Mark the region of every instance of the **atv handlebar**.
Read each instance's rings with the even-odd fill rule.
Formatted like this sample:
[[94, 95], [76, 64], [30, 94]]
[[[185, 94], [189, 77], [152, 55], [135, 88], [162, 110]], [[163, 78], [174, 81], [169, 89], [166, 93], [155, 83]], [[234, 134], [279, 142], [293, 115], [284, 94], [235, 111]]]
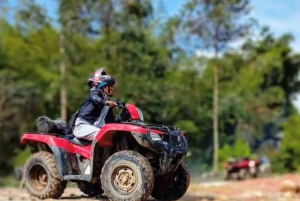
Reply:
[[126, 107], [126, 103], [125, 102], [121, 102], [117, 100], [113, 101], [116, 103], [118, 108], [123, 109]]
[[125, 102], [120, 102], [117, 100], [113, 101], [117, 104], [117, 107], [121, 109], [121, 111], [119, 115], [119, 117], [122, 122], [131, 121], [131, 118]]

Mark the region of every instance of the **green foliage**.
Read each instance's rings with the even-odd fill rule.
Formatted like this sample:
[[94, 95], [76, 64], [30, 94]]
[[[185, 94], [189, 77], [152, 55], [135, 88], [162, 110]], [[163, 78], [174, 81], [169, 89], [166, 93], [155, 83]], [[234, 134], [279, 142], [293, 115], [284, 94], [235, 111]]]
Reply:
[[281, 154], [282, 154], [281, 158], [282, 160], [281, 161], [286, 169], [292, 171], [300, 171], [300, 149], [299, 145], [300, 135], [299, 128], [300, 130], [300, 118], [298, 115], [294, 115], [290, 117], [290, 118], [283, 126], [284, 137], [282, 141]]
[[0, 187], [19, 187], [20, 183], [20, 182], [16, 180], [13, 176], [9, 175], [8, 177], [7, 175], [3, 177], [0, 177]]
[[237, 139], [233, 146], [226, 144], [220, 149], [219, 156], [219, 160], [220, 162], [224, 162], [228, 160], [231, 157], [241, 158], [244, 157], [251, 157], [252, 153], [250, 148], [248, 144], [243, 140], [241, 139]]
[[272, 172], [277, 173], [283, 173], [290, 172], [291, 170], [285, 167], [285, 163], [283, 161], [283, 156], [280, 149], [279, 150], [274, 148], [269, 148], [269, 149], [264, 151], [262, 154], [268, 157], [270, 160]]
[[194, 122], [192, 121], [184, 120], [186, 121], [180, 121], [175, 124], [175, 126], [179, 127], [181, 130], [185, 131], [190, 134], [194, 134], [193, 135], [197, 134], [198, 130], [198, 129]]
[[1, 136], [0, 145], [1, 149], [0, 156], [0, 163], [2, 164], [2, 168], [0, 170], [0, 174], [6, 173], [11, 171], [13, 164], [9, 159], [15, 155], [16, 147], [20, 147], [19, 141], [21, 133], [34, 129], [35, 119], [41, 111], [39, 106], [40, 98], [40, 92], [35, 88], [33, 84], [29, 82], [25, 82], [24, 80], [17, 82], [13, 81], [15, 80], [8, 72], [3, 70], [0, 74], [0, 82], [3, 83], [0, 88], [0, 107], [2, 108], [0, 116], [0, 130]]
[[14, 167], [20, 167], [24, 165], [26, 161], [30, 156], [32, 152], [31, 151], [30, 147], [27, 147], [23, 150], [16, 150], [15, 153], [16, 156], [14, 157], [13, 164]]
[[[192, 141], [189, 141], [189, 146], [193, 147], [194, 146], [196, 147], [199, 143], [200, 145], [201, 140], [203, 137], [204, 136], [199, 133], [199, 128], [197, 127], [193, 121], [189, 120], [183, 120], [176, 123], [175, 122], [175, 126], [182, 130], [186, 132], [188, 136], [188, 139], [192, 139]], [[194, 154], [193, 151], [192, 154]]]

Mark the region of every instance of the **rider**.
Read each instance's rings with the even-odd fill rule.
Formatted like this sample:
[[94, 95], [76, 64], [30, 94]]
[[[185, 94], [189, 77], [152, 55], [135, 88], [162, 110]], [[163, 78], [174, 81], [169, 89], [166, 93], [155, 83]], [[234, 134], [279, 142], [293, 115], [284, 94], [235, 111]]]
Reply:
[[76, 119], [74, 128], [73, 133], [75, 137], [90, 140], [92, 140], [94, 137], [100, 130], [103, 125], [107, 123], [120, 122], [120, 117], [114, 117], [114, 113], [113, 109], [117, 107], [117, 104], [109, 99], [114, 93], [114, 89], [115, 79], [111, 76], [106, 74], [103, 68], [102, 68], [95, 71], [93, 75], [89, 78], [87, 84], [91, 87], [90, 92], [85, 101], [79, 110], [78, 115]]

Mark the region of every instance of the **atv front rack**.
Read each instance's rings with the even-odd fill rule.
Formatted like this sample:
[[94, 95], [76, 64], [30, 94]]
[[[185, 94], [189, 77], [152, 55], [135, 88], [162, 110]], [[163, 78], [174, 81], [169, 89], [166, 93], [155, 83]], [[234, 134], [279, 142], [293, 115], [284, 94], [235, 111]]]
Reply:
[[[166, 151], [173, 157], [174, 155], [181, 154], [185, 153], [187, 149], [187, 141], [186, 136], [183, 136], [183, 132], [182, 132], [176, 127], [171, 126], [151, 125], [144, 125], [147, 130], [147, 137], [150, 142], [154, 145], [159, 147]], [[150, 132], [153, 130], [160, 131], [164, 134], [160, 135], [161, 140], [153, 139], [152, 135], [156, 133]]]
[[[144, 125], [147, 130], [147, 137], [151, 144], [155, 145], [154, 146], [158, 147], [162, 150], [161, 155], [159, 162], [160, 170], [160, 174], [164, 174], [168, 172], [176, 170], [178, 166], [181, 162], [183, 158], [187, 151], [188, 146], [186, 136], [186, 134], [181, 131], [176, 127], [171, 126], [151, 125]], [[160, 134], [158, 138], [158, 134], [151, 131], [155, 131], [160, 131], [164, 134]]]

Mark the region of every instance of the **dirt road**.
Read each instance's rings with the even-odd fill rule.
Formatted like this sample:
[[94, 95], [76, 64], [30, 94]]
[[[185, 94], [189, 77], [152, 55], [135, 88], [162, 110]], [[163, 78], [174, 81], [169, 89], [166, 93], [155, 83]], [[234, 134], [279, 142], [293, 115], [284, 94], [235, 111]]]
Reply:
[[[24, 189], [12, 188], [0, 188], [0, 201], [39, 201], [39, 199], [30, 196]], [[108, 201], [108, 199], [93, 198], [89, 198], [82, 193], [76, 188], [68, 187], [65, 191], [61, 198], [58, 200], [65, 201], [94, 201], [92, 200]], [[185, 198], [180, 200], [189, 201], [195, 201], [200, 199], [200, 196], [196, 195], [195, 196], [191, 195], [184, 195]], [[44, 201], [53, 201], [58, 199], [47, 199]], [[156, 200], [150, 197], [148, 200], [150, 201], [154, 201]]]
[[[238, 181], [226, 182], [222, 181], [216, 182], [202, 182], [192, 183], [185, 196], [179, 201], [207, 201], [211, 200], [218, 201], [290, 201], [300, 201], [300, 194], [292, 192], [281, 192], [282, 184], [286, 181], [292, 182], [300, 186], [300, 175], [289, 174], [278, 177], [249, 179], [244, 181]], [[24, 189], [14, 188], [0, 188], [0, 201], [37, 201], [38, 199], [30, 196]], [[66, 201], [83, 201], [102, 200], [98, 198], [88, 198], [76, 188], [68, 187], [62, 196], [59, 200]], [[46, 199], [46, 201], [52, 201], [55, 199]], [[149, 201], [154, 199], [149, 198]]]

